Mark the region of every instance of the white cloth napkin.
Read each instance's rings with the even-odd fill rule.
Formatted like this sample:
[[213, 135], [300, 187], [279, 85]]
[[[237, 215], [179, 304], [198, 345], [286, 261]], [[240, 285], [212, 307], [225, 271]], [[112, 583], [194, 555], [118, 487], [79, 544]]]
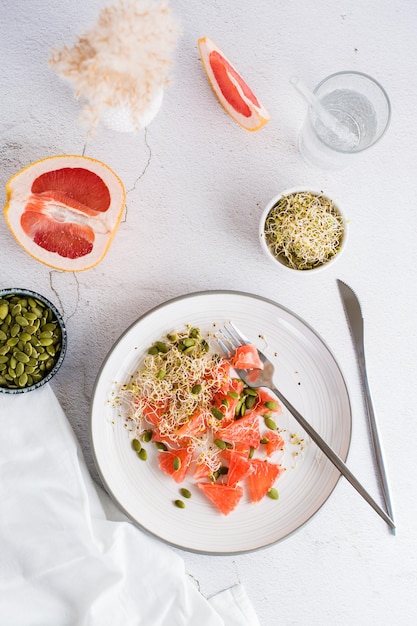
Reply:
[[0, 624], [6, 626], [260, 626], [243, 586], [238, 585], [215, 596], [208, 601], [201, 595], [185, 570], [183, 560], [169, 547], [142, 532], [120, 514], [111, 519], [112, 504], [105, 493], [100, 494], [88, 472], [75, 436], [50, 386], [46, 386], [33, 392], [12, 396], [0, 394]]

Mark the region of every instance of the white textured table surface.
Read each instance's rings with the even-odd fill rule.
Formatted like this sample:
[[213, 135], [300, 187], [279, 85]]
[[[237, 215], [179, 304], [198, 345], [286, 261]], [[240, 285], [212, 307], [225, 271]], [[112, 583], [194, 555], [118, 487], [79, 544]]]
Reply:
[[[304, 527], [288, 540], [262, 551], [234, 557], [213, 557], [181, 552], [188, 571], [207, 597], [240, 580], [245, 586], [263, 626], [358, 625], [407, 626], [415, 620], [415, 596], [417, 588], [416, 407], [416, 288], [417, 178], [415, 171], [417, 88], [415, 77], [417, 10], [414, 0], [397, 3], [381, 0], [261, 2], [211, 0], [204, 3], [178, 0], [171, 3], [182, 24], [183, 34], [176, 54], [173, 80], [156, 120], [140, 135], [124, 135], [101, 129], [92, 141], [77, 122], [80, 107], [69, 88], [47, 66], [50, 49], [70, 42], [94, 22], [103, 0], [65, 2], [61, 0], [2, 1], [0, 179], [3, 189], [8, 178], [28, 163], [49, 155], [83, 154], [103, 160], [119, 174], [127, 189], [126, 213], [108, 255], [98, 267], [82, 273], [60, 273], [36, 262], [17, 245], [2, 219], [0, 226], [0, 287], [18, 286], [35, 289], [50, 299], [62, 310], [69, 334], [68, 354], [53, 386], [80, 441], [91, 472], [96, 479], [89, 438], [89, 405], [96, 375], [113, 342], [142, 313], [172, 297], [201, 290], [226, 289], [246, 291], [271, 298], [298, 314], [318, 331], [334, 353], [346, 379], [352, 403], [353, 432], [348, 464], [368, 489], [379, 499], [356, 364], [335, 280], [344, 279], [360, 295], [366, 324], [367, 361], [393, 495], [398, 532], [396, 538], [346, 481], [342, 479], [324, 508]], [[306, 166], [296, 149], [296, 139], [306, 108], [288, 81], [296, 73], [311, 87], [328, 74], [348, 68], [368, 73], [381, 82], [390, 96], [393, 112], [389, 132], [377, 146], [344, 171], [330, 173]], [[256, 232], [261, 210], [273, 195], [286, 188], [305, 184], [331, 191], [341, 199], [350, 222], [350, 242], [336, 267], [316, 276], [296, 278], [274, 268], [261, 253]], [[219, 107], [204, 75], [197, 48], [197, 38], [208, 34], [233, 61], [269, 111], [273, 120], [258, 133], [246, 133]]]

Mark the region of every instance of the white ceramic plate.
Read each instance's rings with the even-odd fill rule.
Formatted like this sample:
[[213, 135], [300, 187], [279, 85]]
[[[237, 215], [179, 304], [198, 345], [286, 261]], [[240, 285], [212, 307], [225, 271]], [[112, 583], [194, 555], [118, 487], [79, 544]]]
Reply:
[[[275, 484], [279, 494], [278, 501], [265, 497], [260, 503], [252, 504], [245, 495], [236, 509], [227, 516], [220, 514], [193, 484], [192, 477], [183, 483], [194, 494], [184, 509], [175, 508], [173, 501], [180, 497], [178, 485], [158, 469], [157, 452], [152, 444], [147, 444], [148, 462], [140, 461], [132, 450], [128, 433], [113, 401], [117, 383], [125, 383], [138, 367], [148, 347], [169, 332], [183, 329], [187, 323], [199, 327], [203, 331], [213, 331], [213, 324], [219, 326], [230, 320], [273, 361], [276, 367], [275, 382], [292, 403], [312, 424], [344, 461], [347, 457], [351, 434], [351, 412], [348, 394], [342, 374], [329, 349], [313, 329], [290, 311], [267, 299], [239, 292], [214, 291], [191, 294], [172, 300], [153, 309], [128, 328], [107, 356], [96, 381], [91, 410], [91, 433], [96, 464], [106, 489], [120, 508], [141, 528], [172, 545], [192, 551], [214, 554], [229, 554], [245, 552], [268, 546], [289, 536], [311, 518], [328, 499], [339, 479], [339, 473], [311, 441], [304, 447], [287, 443], [285, 450], [272, 459], [287, 467]], [[294, 433], [304, 436], [294, 418], [285, 410], [277, 422], [287, 438]]]

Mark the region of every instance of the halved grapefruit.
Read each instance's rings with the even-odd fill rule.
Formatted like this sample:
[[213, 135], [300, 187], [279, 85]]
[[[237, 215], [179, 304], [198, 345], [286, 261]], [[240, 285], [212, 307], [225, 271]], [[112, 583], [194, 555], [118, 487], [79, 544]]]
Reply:
[[47, 158], [33, 163], [13, 176], [6, 184], [6, 192], [5, 219], [12, 233], [20, 245], [37, 260], [53, 268], [65, 271], [81, 271], [93, 267], [103, 259], [108, 250], [121, 219], [125, 200], [125, 192], [123, 184], [117, 175], [104, 163], [87, 157], [71, 155], [61, 155]]
[[266, 110], [233, 65], [224, 55], [220, 49], [206, 36], [198, 40], [200, 55], [210, 84], [220, 103], [236, 122], [249, 131], [255, 131], [261, 128], [270, 120], [270, 116]]

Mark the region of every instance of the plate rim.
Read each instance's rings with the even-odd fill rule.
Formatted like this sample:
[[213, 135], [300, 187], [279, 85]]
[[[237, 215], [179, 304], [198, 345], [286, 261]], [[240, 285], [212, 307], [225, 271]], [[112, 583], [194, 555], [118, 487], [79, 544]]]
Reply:
[[341, 473], [325, 499], [315, 511], [300, 525], [284, 536], [264, 545], [251, 548], [227, 551], [220, 551], [204, 550], [185, 546], [174, 542], [153, 532], [142, 524], [130, 514], [120, 502], [109, 486], [104, 476], [97, 458], [93, 434], [93, 408], [96, 391], [103, 371], [117, 345], [138, 323], [158, 310], [176, 302], [190, 298], [202, 296], [221, 295], [242, 296], [266, 302], [290, 315], [303, 324], [320, 342], [332, 358], [340, 375], [346, 394], [349, 412], [349, 434], [347, 445], [346, 454], [340, 456], [345, 463], [350, 451], [353, 427], [352, 418], [352, 406], [349, 392], [343, 372], [333, 352], [327, 343], [313, 327], [300, 316], [285, 306], [265, 296], [238, 290], [200, 290], [173, 297], [154, 306], [142, 314], [123, 331], [111, 346], [102, 362], [97, 374], [92, 391], [89, 414], [89, 432], [92, 456], [94, 464], [106, 493], [117, 507], [136, 527], [149, 536], [179, 550], [197, 554], [213, 556], [233, 556], [251, 553], [266, 549], [274, 546], [291, 537], [313, 520], [329, 499], [342, 477]]

